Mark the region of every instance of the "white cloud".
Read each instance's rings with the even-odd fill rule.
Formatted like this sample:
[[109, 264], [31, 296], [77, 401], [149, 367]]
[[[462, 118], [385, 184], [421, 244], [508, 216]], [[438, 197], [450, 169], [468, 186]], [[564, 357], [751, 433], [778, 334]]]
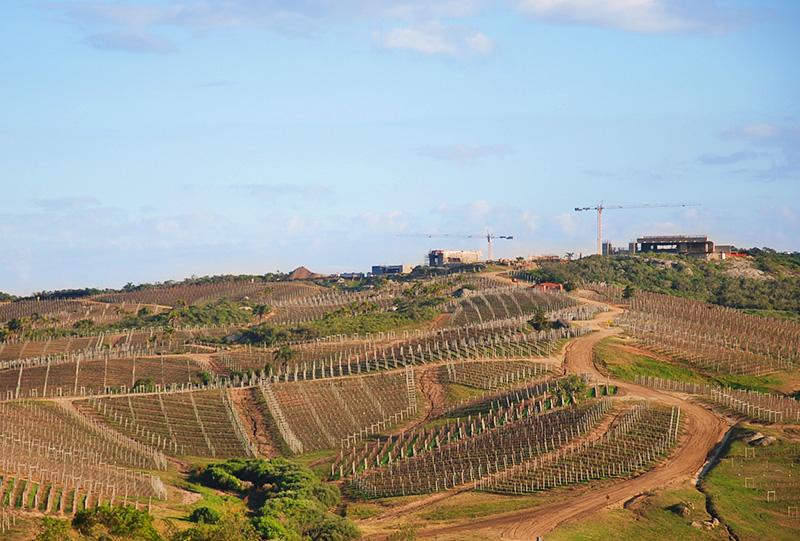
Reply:
[[449, 228], [448, 233], [456, 233], [473, 234], [481, 237], [481, 230], [489, 229], [496, 235], [512, 235], [516, 233], [511, 230], [519, 227], [521, 223], [526, 223], [526, 230], [530, 226], [531, 215], [526, 211], [503, 203], [494, 205], [484, 200], [479, 200], [466, 204], [459, 205], [447, 203], [441, 204], [434, 209], [433, 213], [439, 215], [445, 219], [445, 226]]
[[447, 26], [438, 21], [432, 21], [422, 25], [393, 28], [384, 34], [376, 33], [375, 38], [378, 43], [388, 49], [402, 49], [415, 51], [427, 55], [465, 56], [484, 56], [490, 54], [494, 48], [492, 40], [484, 34], [466, 25]]
[[302, 216], [294, 215], [287, 220], [283, 228], [286, 233], [292, 235], [305, 235], [312, 234], [319, 230], [321, 223], [319, 220], [312, 219], [308, 219]]
[[90, 196], [67, 196], [55, 198], [41, 198], [33, 200], [33, 205], [37, 207], [52, 211], [76, 210], [80, 210], [99, 205], [99, 201], [95, 198]]
[[367, 212], [363, 213], [358, 217], [357, 226], [364, 227], [371, 231], [377, 232], [384, 231], [395, 233], [408, 230], [410, 219], [408, 215], [402, 211], [394, 210], [382, 213], [380, 212]]
[[746, 24], [752, 17], [751, 13], [716, 6], [713, 0], [693, 0], [689, 2], [681, 0], [520, 0], [517, 5], [518, 10], [540, 22], [560, 24], [576, 24], [612, 28], [635, 33], [650, 34], [667, 34], [697, 32], [719, 34]]
[[559, 233], [573, 238], [578, 232], [579, 221], [574, 212], [572, 213], [562, 213], [554, 216], [550, 219], [554, 228]]
[[739, 173], [750, 174], [756, 180], [774, 181], [800, 178], [800, 124], [788, 125], [781, 125], [762, 123], [757, 123], [729, 129], [718, 133], [723, 137], [749, 143], [761, 147], [766, 146], [776, 148], [777, 155], [770, 166], [765, 169], [743, 170]]
[[510, 4], [520, 13], [538, 22], [553, 24], [578, 24], [610, 28], [639, 33], [676, 33], [693, 32], [718, 34], [746, 25], [754, 19], [754, 11], [717, 7], [714, 0], [506, 0], [355, 0], [343, 2], [320, 0], [289, 1], [233, 0], [218, 1], [164, 0], [155, 5], [137, 5], [131, 0], [88, 0], [77, 2], [46, 2], [40, 5], [88, 34], [84, 42], [99, 49], [154, 53], [164, 53], [176, 50], [177, 45], [162, 35], [167, 28], [186, 30], [194, 33], [197, 29], [263, 28], [282, 34], [307, 36], [326, 31], [334, 25], [365, 21], [388, 30], [375, 30], [374, 36], [377, 42], [387, 49], [411, 50], [427, 55], [468, 56], [487, 56], [495, 50], [494, 41], [484, 33], [470, 26], [470, 21], [487, 12], [499, 12]]
[[797, 145], [800, 141], [800, 124], [788, 126], [781, 126], [772, 124], [758, 123], [729, 129], [721, 132], [721, 135], [731, 138], [747, 141], [753, 143], [781, 145], [792, 144]]

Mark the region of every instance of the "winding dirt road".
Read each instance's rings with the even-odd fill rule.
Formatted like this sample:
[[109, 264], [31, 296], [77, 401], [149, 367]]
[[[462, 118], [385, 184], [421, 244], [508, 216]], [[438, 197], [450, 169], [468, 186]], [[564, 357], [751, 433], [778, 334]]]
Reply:
[[[690, 479], [695, 480], [713, 450], [722, 439], [729, 426], [725, 419], [699, 404], [694, 402], [685, 394], [666, 392], [611, 379], [610, 383], [618, 387], [620, 396], [627, 398], [642, 398], [680, 407], [685, 429], [675, 451], [655, 467], [642, 475], [551, 505], [472, 523], [420, 531], [418, 537], [443, 537], [454, 538], [460, 533], [469, 533], [472, 538], [484, 536], [488, 539], [533, 540], [546, 534], [561, 524], [588, 516], [608, 506], [616, 506], [639, 494]], [[621, 331], [608, 327], [605, 323], [623, 310], [612, 306], [610, 311], [601, 314], [589, 323], [597, 332], [575, 340], [566, 349], [564, 368], [566, 374], [593, 374], [600, 382], [605, 379], [594, 366], [594, 349], [598, 342]], [[600, 304], [585, 298], [586, 303]]]

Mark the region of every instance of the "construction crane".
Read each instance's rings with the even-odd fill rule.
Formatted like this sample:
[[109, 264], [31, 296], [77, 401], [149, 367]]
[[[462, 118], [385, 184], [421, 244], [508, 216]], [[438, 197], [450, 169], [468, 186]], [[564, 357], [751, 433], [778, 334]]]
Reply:
[[597, 251], [598, 255], [602, 255], [602, 211], [605, 209], [623, 209], [646, 208], [676, 207], [695, 206], [701, 205], [699, 203], [678, 203], [656, 204], [644, 204], [622, 205], [604, 205], [602, 201], [599, 205], [588, 207], [576, 207], [574, 211], [582, 211], [597, 210]]
[[512, 240], [514, 237], [510, 235], [495, 235], [488, 230], [487, 230], [486, 234], [413, 234], [404, 234], [398, 236], [413, 237], [444, 238], [477, 238], [486, 237], [488, 244], [488, 260], [493, 262], [493, 239], [499, 239]]

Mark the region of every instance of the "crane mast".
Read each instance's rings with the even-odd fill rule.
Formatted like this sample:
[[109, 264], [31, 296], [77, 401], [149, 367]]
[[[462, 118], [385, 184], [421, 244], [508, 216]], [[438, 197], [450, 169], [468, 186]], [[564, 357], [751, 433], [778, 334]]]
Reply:
[[602, 255], [602, 213], [604, 209], [623, 209], [646, 208], [680, 207], [693, 206], [697, 206], [701, 203], [677, 203], [655, 204], [612, 205], [604, 205], [602, 201], [599, 205], [587, 207], [576, 207], [574, 211], [582, 211], [597, 210], [597, 251], [598, 255]]

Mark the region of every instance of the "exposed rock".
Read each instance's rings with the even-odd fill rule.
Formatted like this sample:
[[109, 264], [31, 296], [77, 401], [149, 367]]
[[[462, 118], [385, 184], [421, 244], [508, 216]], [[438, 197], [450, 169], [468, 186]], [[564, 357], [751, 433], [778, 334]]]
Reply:
[[755, 432], [754, 434], [744, 436], [742, 439], [745, 443], [751, 443], [764, 437], [764, 435], [763, 434], [759, 432]]
[[728, 275], [737, 278], [746, 278], [760, 280], [765, 280], [774, 279], [754, 266], [753, 260], [745, 259], [729, 259], [724, 262], [724, 268], [723, 272]]
[[773, 436], [766, 436], [754, 442], [753, 445], [755, 445], [765, 447], [770, 445], [776, 441], [778, 440]]
[[691, 513], [695, 506], [690, 502], [681, 501], [673, 505], [668, 508], [669, 510], [685, 519], [690, 517]]

